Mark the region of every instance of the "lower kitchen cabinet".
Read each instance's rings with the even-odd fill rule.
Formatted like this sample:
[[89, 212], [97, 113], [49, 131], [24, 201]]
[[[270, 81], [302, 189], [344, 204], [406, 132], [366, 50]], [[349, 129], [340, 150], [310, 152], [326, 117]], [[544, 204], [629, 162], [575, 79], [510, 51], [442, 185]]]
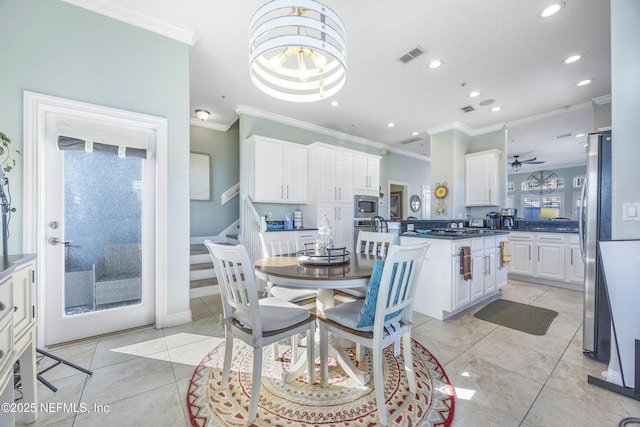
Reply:
[[[508, 238], [505, 234], [500, 236], [479, 237], [460, 239], [441, 239], [401, 236], [400, 244], [414, 244], [422, 242], [426, 239], [432, 244], [426, 254], [424, 263], [420, 275], [420, 283], [417, 289], [414, 310], [420, 313], [442, 320], [496, 295], [500, 289], [506, 285], [507, 268], [500, 263], [501, 255], [499, 242]], [[460, 251], [463, 246], [469, 246], [471, 257], [471, 280], [464, 280], [460, 267], [462, 261]]]
[[510, 232], [509, 240], [511, 244], [512, 256], [512, 261], [509, 267], [509, 274], [515, 279], [581, 290], [584, 282], [584, 268], [577, 233], [522, 232]]

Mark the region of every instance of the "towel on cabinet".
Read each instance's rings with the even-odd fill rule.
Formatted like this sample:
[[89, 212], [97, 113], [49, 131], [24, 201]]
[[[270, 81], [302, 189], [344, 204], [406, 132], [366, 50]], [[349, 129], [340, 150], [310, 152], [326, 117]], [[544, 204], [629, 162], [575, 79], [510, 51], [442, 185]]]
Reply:
[[512, 261], [512, 257], [511, 246], [509, 241], [501, 241], [500, 243], [501, 257], [501, 268], [504, 267]]
[[471, 266], [471, 251], [469, 246], [464, 246], [460, 248], [460, 275], [462, 275], [465, 281], [472, 279]]

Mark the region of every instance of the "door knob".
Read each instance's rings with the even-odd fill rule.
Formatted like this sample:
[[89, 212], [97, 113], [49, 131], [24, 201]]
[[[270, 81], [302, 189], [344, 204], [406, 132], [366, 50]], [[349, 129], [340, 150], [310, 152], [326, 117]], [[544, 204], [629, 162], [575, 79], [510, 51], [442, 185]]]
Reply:
[[53, 237], [48, 239], [48, 243], [52, 245], [62, 244], [65, 246], [69, 246], [71, 242], [69, 241], [62, 241], [55, 237]]

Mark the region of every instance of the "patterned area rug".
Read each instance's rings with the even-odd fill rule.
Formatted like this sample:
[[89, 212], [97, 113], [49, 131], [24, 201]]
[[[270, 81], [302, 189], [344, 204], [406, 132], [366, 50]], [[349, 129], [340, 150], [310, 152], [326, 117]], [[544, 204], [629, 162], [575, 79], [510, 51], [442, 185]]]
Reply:
[[[365, 386], [361, 386], [349, 378], [333, 359], [329, 362], [329, 387], [323, 388], [319, 385], [320, 375], [318, 362], [316, 366], [316, 382], [314, 386], [307, 385], [306, 374], [287, 384], [281, 381], [281, 373], [289, 367], [290, 348], [280, 344], [279, 349], [280, 359], [274, 360], [272, 351], [268, 346], [263, 355], [262, 382], [256, 422], [256, 426], [337, 426], [342, 425], [375, 426], [378, 418], [372, 380]], [[417, 341], [413, 340], [413, 356], [417, 385], [417, 394], [409, 403], [402, 406], [409, 389], [404, 373], [402, 357], [394, 358], [392, 345], [384, 352], [385, 396], [390, 426], [450, 426], [453, 420], [455, 404], [454, 390], [443, 368], [431, 353]], [[236, 339], [228, 389], [220, 388], [224, 356], [224, 342], [215, 347], [199, 364], [192, 375], [187, 395], [187, 404], [192, 426], [197, 427], [224, 426], [247, 426], [250, 397], [252, 362], [252, 349], [242, 342]], [[371, 362], [368, 351], [359, 369], [368, 370]]]

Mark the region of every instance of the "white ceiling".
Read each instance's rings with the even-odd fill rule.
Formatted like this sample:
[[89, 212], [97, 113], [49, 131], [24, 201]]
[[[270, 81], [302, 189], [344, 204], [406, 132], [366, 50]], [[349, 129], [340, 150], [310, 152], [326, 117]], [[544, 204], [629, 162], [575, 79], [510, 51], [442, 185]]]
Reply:
[[[191, 117], [197, 107], [212, 111], [211, 122], [228, 127], [237, 120], [237, 107], [244, 106], [306, 122], [413, 153], [429, 156], [429, 133], [455, 124], [476, 133], [506, 125], [508, 132], [508, 156], [523, 154], [523, 158], [536, 157], [547, 162], [541, 167], [548, 168], [584, 163], [584, 148], [575, 134], [593, 132], [591, 100], [611, 94], [610, 51], [610, 0], [565, 0], [565, 7], [556, 15], [543, 20], [538, 14], [553, 0], [347, 0], [320, 0], [341, 16], [347, 31], [348, 78], [345, 87], [332, 98], [314, 103], [296, 104], [269, 98], [251, 84], [248, 73], [248, 25], [253, 14], [267, 0], [189, 0], [182, 2], [167, 0], [64, 0], [148, 28], [195, 33], [197, 38], [191, 49]], [[398, 58], [416, 47], [420, 47], [427, 52], [405, 65]], [[584, 53], [584, 59], [566, 66], [561, 60], [574, 53]], [[427, 63], [434, 58], [444, 59], [444, 66], [437, 70], [427, 70]], [[584, 79], [594, 79], [592, 84], [578, 88], [575, 83]], [[406, 144], [399, 143], [414, 138], [411, 132], [420, 132], [419, 141]], [[480, 90], [481, 96], [471, 99], [466, 95], [472, 90]], [[475, 107], [475, 111], [466, 114], [459, 109], [468, 105]], [[482, 107], [478, 103], [488, 99], [496, 100], [491, 106]], [[335, 98], [341, 105], [333, 108], [328, 104]], [[534, 165], [526, 165], [521, 172], [534, 170]], [[489, 112], [490, 107], [501, 106], [500, 112]], [[387, 128], [387, 122], [395, 122], [395, 128]], [[571, 137], [555, 139], [569, 132]]]

